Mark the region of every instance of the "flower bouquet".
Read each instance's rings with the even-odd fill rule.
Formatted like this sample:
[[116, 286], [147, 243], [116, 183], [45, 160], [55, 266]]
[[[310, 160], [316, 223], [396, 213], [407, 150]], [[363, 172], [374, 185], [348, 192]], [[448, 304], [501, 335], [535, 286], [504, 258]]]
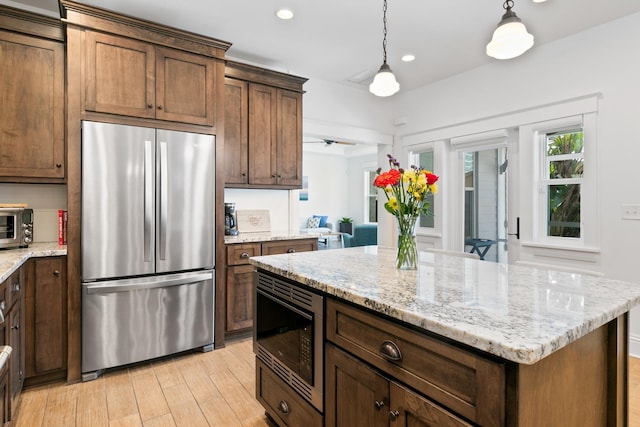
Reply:
[[429, 193], [437, 194], [437, 182], [439, 177], [431, 172], [420, 167], [412, 165], [409, 169], [402, 169], [396, 159], [388, 153], [390, 169], [383, 173], [379, 167], [374, 182], [374, 186], [383, 189], [387, 200], [384, 206], [387, 211], [396, 217], [398, 225], [398, 245], [396, 263], [396, 267], [400, 269], [416, 269], [418, 256], [415, 235], [415, 224], [420, 214], [429, 214], [429, 204], [426, 198]]

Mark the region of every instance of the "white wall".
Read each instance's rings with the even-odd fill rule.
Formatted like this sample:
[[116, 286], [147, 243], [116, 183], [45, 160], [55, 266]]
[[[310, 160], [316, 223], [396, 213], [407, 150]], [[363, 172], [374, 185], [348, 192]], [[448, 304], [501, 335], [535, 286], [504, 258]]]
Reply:
[[[640, 14], [635, 14], [546, 45], [536, 46], [522, 56], [510, 61], [497, 61], [491, 64], [413, 91], [400, 93], [395, 97], [394, 112], [396, 117], [407, 116], [407, 124], [402, 127], [400, 137], [458, 124], [466, 123], [596, 93], [600, 94], [597, 119], [598, 135], [597, 197], [599, 209], [599, 226], [600, 270], [609, 277], [640, 283], [637, 267], [640, 221], [621, 220], [622, 204], [640, 204], [640, 194], [638, 190], [637, 167], [640, 157], [640, 133], [636, 127], [640, 113], [640, 57], [637, 53], [640, 36]], [[632, 311], [631, 324], [631, 351], [640, 355], [640, 310]]]

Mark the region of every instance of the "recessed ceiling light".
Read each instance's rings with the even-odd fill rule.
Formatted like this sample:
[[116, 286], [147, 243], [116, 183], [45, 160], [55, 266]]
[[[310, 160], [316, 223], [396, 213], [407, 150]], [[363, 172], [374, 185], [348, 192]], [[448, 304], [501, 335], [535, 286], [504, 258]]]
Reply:
[[533, 0], [534, 3], [541, 3], [546, 1], [548, 0]]
[[276, 13], [277, 17], [283, 20], [289, 20], [293, 18], [294, 17], [294, 13], [290, 9], [282, 8], [284, 9], [279, 9]]
[[415, 60], [415, 55], [411, 54], [407, 54], [402, 56], [401, 60], [405, 62], [410, 62]]

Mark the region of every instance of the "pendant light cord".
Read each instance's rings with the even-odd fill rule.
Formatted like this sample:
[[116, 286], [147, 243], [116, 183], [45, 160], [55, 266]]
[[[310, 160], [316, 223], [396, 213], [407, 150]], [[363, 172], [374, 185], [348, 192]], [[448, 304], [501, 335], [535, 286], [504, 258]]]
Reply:
[[387, 7], [387, 0], [384, 0], [383, 5], [383, 63], [386, 64], [387, 62], [387, 54], [386, 50], [387, 38], [387, 21], [386, 17]]

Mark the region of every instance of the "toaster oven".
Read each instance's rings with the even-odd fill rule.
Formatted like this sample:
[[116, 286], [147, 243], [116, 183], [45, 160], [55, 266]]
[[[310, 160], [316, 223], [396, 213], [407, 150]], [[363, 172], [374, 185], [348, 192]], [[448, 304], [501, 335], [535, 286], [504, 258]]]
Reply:
[[26, 248], [33, 241], [33, 210], [26, 208], [0, 208], [0, 249], [13, 248]]

